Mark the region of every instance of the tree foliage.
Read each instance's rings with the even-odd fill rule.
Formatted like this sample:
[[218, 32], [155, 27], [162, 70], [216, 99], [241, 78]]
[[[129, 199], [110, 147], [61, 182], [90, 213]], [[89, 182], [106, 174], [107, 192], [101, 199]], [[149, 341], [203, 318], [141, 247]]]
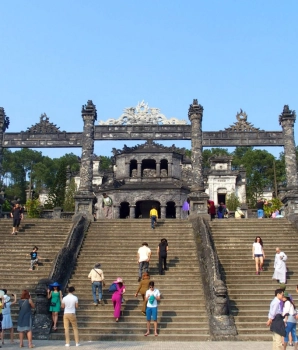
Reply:
[[66, 165], [65, 161], [62, 161], [59, 168], [56, 176], [54, 179], [53, 185], [49, 188], [48, 198], [45, 204], [45, 208], [50, 209], [54, 208], [55, 207], [63, 207], [64, 202], [65, 200], [66, 180]]

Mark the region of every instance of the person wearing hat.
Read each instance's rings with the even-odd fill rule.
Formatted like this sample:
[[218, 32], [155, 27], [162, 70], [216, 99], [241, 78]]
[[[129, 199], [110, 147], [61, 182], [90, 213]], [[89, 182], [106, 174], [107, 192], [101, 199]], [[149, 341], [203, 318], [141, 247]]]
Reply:
[[286, 335], [284, 338], [284, 349], [286, 349], [286, 347], [289, 341], [289, 336], [291, 333], [292, 337], [292, 344], [294, 341], [296, 350], [297, 348], [298, 342], [296, 334], [296, 308], [288, 292], [284, 291], [282, 300], [284, 302], [282, 314], [284, 318]]
[[59, 283], [57, 282], [52, 283], [54, 284], [50, 284], [48, 289], [47, 290], [47, 298], [50, 299], [50, 306], [49, 311], [52, 312], [53, 330], [57, 332], [58, 313], [59, 313], [61, 309], [62, 297], [61, 287]]
[[112, 283], [115, 283], [117, 288], [117, 290], [113, 293], [112, 298], [113, 305], [114, 309], [114, 313], [115, 321], [118, 322], [120, 317], [121, 311], [122, 298], [126, 288], [124, 284], [123, 283], [123, 279], [120, 277], [119, 277]]
[[15, 304], [17, 301], [16, 293], [11, 295], [15, 298], [14, 299], [11, 303], [10, 298], [7, 294], [7, 289], [3, 289], [4, 293], [3, 299], [4, 303], [2, 313], [3, 317], [2, 324], [2, 337], [1, 335], [2, 340], [2, 344], [4, 344], [4, 331], [9, 329], [10, 333], [10, 343], [14, 343], [14, 331], [11, 314], [11, 305]]
[[[88, 276], [91, 280], [92, 286], [92, 292], [94, 305], [98, 306], [98, 303], [103, 305], [102, 294], [102, 288], [105, 284], [104, 283], [104, 275], [102, 270], [100, 269], [101, 265], [100, 263], [96, 263], [93, 268], [90, 272]], [[98, 290], [98, 301], [97, 298], [96, 291]]]

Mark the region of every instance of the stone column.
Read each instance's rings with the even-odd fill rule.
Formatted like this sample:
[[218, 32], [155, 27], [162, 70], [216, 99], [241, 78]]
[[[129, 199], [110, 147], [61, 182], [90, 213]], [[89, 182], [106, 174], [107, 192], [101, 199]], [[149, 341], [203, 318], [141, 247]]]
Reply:
[[160, 162], [156, 162], [156, 177], [160, 177]]
[[136, 206], [135, 205], [131, 205], [130, 208], [130, 219], [135, 219], [135, 210]]
[[285, 215], [291, 220], [297, 221], [298, 213], [298, 187], [297, 174], [296, 153], [294, 135], [294, 125], [296, 118], [295, 111], [290, 110], [288, 105], [285, 105], [282, 112], [279, 117], [279, 122], [283, 129], [284, 147], [285, 161], [286, 171], [287, 187], [285, 193], [281, 196], [281, 200], [284, 205]]
[[3, 136], [5, 132], [9, 125], [9, 117], [6, 116], [5, 111], [3, 107], [0, 107], [0, 173], [2, 173], [3, 152]]
[[137, 162], [137, 177], [140, 178], [141, 176], [141, 170], [142, 162]]
[[168, 163], [168, 177], [172, 177], [172, 163]]
[[166, 217], [166, 206], [162, 205], [160, 206], [161, 210], [161, 219], [165, 219]]
[[84, 126], [82, 136], [82, 151], [80, 171], [80, 185], [77, 193], [74, 198], [75, 198], [75, 214], [79, 214], [83, 213], [91, 220], [93, 220], [92, 210], [93, 200], [94, 196], [92, 190], [93, 166], [94, 140], [94, 124], [97, 119], [97, 115], [96, 108], [92, 101], [88, 99], [87, 105], [82, 107], [82, 115]]
[[126, 163], [125, 164], [125, 175], [126, 177], [130, 177], [130, 162]]
[[175, 207], [176, 215], [176, 219], [181, 219], [181, 212], [182, 206], [180, 205], [176, 205]]
[[192, 171], [192, 179], [191, 192], [189, 196], [191, 202], [190, 207], [191, 214], [200, 215], [207, 215], [207, 201], [209, 197], [204, 191], [203, 166], [203, 156], [202, 158], [203, 144], [202, 122], [203, 114], [203, 107], [194, 98], [193, 103], [189, 106], [188, 116], [191, 123], [191, 147], [192, 155], [191, 153]]
[[279, 117], [279, 122], [282, 127], [283, 132], [284, 144], [285, 164], [286, 168], [287, 188], [292, 189], [297, 188], [298, 183], [297, 178], [297, 173], [296, 152], [294, 134], [294, 125], [296, 118], [295, 111], [291, 111], [287, 105], [285, 105], [282, 113]]
[[120, 217], [120, 205], [114, 205], [114, 217], [115, 219], [119, 219]]

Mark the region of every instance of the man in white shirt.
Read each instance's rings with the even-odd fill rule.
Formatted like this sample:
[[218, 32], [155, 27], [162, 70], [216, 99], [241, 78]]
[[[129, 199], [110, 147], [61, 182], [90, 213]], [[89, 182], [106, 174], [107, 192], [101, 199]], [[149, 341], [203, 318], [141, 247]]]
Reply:
[[[268, 315], [268, 320], [266, 324], [267, 326], [271, 326], [270, 330], [271, 329], [273, 333], [273, 350], [281, 350], [283, 349], [282, 342], [282, 335], [278, 333], [275, 332], [276, 329], [278, 332], [280, 327], [276, 327], [279, 325], [275, 325], [273, 328], [272, 325], [273, 321], [276, 320], [277, 315], [281, 315], [282, 314], [281, 303], [280, 303], [283, 297], [283, 290], [281, 289], [276, 289], [275, 292], [275, 297], [272, 301], [270, 305], [270, 309]], [[283, 323], [282, 316], [279, 322]]]
[[64, 314], [63, 319], [65, 332], [65, 336], [66, 342], [65, 346], [68, 347], [70, 346], [69, 324], [70, 322], [71, 324], [74, 332], [74, 336], [76, 344], [76, 346], [80, 346], [79, 342], [79, 338], [77, 322], [76, 315], [76, 310], [78, 307], [78, 298], [72, 293], [76, 290], [75, 289], [74, 287], [69, 287], [69, 290], [68, 295], [63, 298], [62, 301], [61, 307], [64, 308]]
[[[93, 297], [94, 305], [98, 305], [98, 302], [103, 305], [102, 298], [102, 288], [104, 285], [104, 275], [102, 270], [100, 269], [101, 265], [100, 263], [96, 263], [94, 266], [94, 267], [90, 272], [88, 276], [91, 280], [92, 286], [92, 293]], [[97, 301], [96, 291], [98, 288], [98, 299]]]
[[137, 256], [139, 267], [139, 275], [138, 282], [140, 282], [142, 277], [142, 273], [144, 272], [148, 272], [149, 270], [149, 264], [151, 256], [151, 251], [149, 247], [147, 242], [144, 242], [140, 248], [138, 250]]

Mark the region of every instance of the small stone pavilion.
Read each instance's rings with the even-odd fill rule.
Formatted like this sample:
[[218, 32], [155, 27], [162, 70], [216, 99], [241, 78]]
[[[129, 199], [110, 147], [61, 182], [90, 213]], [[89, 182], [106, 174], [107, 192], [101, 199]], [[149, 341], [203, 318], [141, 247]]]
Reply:
[[[102, 217], [102, 212], [100, 206], [102, 199], [102, 193], [106, 192], [113, 199], [114, 209], [114, 218], [148, 218], [150, 209], [155, 205], [161, 218], [185, 218], [187, 213], [181, 211], [183, 203], [189, 196], [192, 179], [192, 173], [191, 160], [185, 154], [185, 149], [180, 149], [173, 146], [167, 147], [148, 139], [146, 143], [132, 147], [124, 145], [123, 149], [113, 149], [114, 161], [113, 171], [100, 171], [100, 157], [93, 160], [93, 188], [98, 200], [97, 217]], [[226, 196], [236, 192], [241, 202], [245, 203], [245, 171], [232, 171], [231, 166], [232, 157], [221, 156], [210, 158], [210, 164], [211, 168], [204, 172], [206, 192], [217, 203], [226, 201]], [[76, 177], [76, 183], [79, 187], [79, 177]]]

